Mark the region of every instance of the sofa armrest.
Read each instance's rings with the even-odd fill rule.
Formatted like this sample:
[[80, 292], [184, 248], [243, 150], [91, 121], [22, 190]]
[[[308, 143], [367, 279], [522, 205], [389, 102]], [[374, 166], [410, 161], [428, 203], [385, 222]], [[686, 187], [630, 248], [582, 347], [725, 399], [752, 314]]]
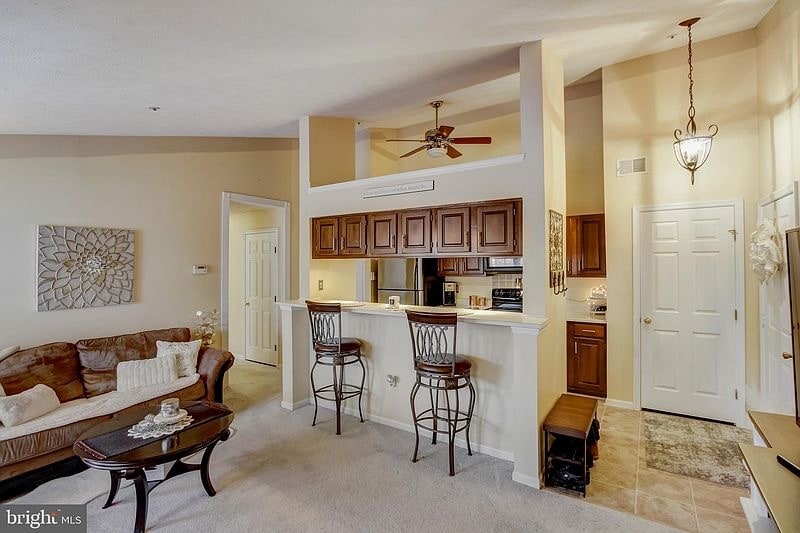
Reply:
[[231, 352], [221, 350], [211, 347], [203, 346], [200, 350], [198, 357], [198, 361], [197, 370], [206, 387], [206, 399], [217, 402], [222, 403], [223, 399], [223, 380], [225, 372], [232, 367], [235, 359]]

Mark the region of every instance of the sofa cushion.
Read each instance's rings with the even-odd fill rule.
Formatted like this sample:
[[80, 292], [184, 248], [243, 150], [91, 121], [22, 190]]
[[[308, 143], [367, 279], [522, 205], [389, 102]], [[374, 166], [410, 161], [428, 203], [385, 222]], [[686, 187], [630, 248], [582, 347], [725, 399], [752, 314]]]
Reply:
[[6, 428], [20, 425], [56, 410], [61, 405], [54, 390], [45, 384], [38, 384], [31, 388], [17, 394], [0, 398], [0, 421]]
[[34, 386], [41, 383], [49, 386], [55, 391], [61, 403], [67, 402], [84, 396], [84, 390], [81, 380], [78, 354], [75, 345], [63, 342], [57, 342], [23, 350], [10, 355], [0, 362], [0, 379], [6, 395], [17, 394]]
[[145, 331], [142, 333], [145, 337], [147, 354], [148, 358], [156, 357], [157, 352], [157, 341], [176, 342], [187, 342], [191, 340], [191, 331], [187, 328], [170, 328], [166, 329]]
[[198, 363], [198, 356], [202, 341], [199, 339], [187, 342], [179, 342], [157, 341], [157, 358], [168, 356], [170, 354], [175, 354], [178, 368], [178, 373], [181, 377], [197, 373]]
[[172, 353], [162, 357], [132, 361], [121, 361], [117, 367], [117, 390], [121, 392], [128, 391], [135, 391], [140, 388], [155, 385], [171, 383], [178, 379], [177, 354]]
[[112, 415], [128, 412], [147, 407], [157, 407], [163, 399], [177, 397], [183, 400], [199, 400], [204, 398], [206, 392], [203, 381], [196, 374], [189, 377], [181, 378], [170, 384], [144, 388], [136, 392], [111, 392], [88, 399], [81, 399], [63, 404], [53, 412], [21, 425], [8, 428], [0, 427], [0, 466], [42, 455], [67, 447], [71, 447], [81, 434], [98, 423], [109, 419]]
[[116, 389], [116, 367], [118, 362], [143, 359], [147, 358], [147, 342], [143, 333], [135, 333], [110, 337], [80, 340], [76, 344], [79, 356], [84, 389], [87, 397], [93, 397]]

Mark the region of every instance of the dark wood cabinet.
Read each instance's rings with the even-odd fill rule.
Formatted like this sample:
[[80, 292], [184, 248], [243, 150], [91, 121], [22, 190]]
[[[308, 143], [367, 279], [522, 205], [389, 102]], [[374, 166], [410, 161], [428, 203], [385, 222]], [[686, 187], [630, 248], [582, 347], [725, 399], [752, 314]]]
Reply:
[[567, 216], [567, 275], [571, 277], [606, 277], [606, 269], [605, 230], [604, 214]]
[[462, 207], [441, 208], [435, 210], [436, 232], [436, 239], [435, 248], [438, 253], [464, 253], [472, 251], [471, 238], [471, 208], [468, 206]]
[[445, 258], [439, 258], [437, 262], [438, 276], [485, 276], [484, 266], [485, 262], [484, 258], [480, 257], [449, 257]]
[[399, 215], [400, 250], [400, 255], [429, 254], [432, 252], [432, 232], [431, 230], [432, 214], [431, 210], [423, 210], [401, 211]]
[[477, 228], [475, 248], [476, 253], [491, 255], [512, 254], [517, 250], [517, 244], [518, 222], [521, 223], [521, 216], [517, 219], [517, 202], [495, 202], [475, 207], [475, 221]]
[[602, 324], [575, 322], [567, 322], [567, 390], [571, 392], [605, 398], [607, 394], [607, 383], [606, 368], [607, 360], [606, 337], [606, 326]]
[[367, 217], [363, 215], [352, 215], [339, 217], [339, 232], [340, 238], [339, 257], [362, 257], [366, 256], [367, 248]]
[[372, 257], [392, 255], [397, 255], [398, 251], [397, 246], [397, 213], [377, 213], [368, 215], [368, 228], [367, 232], [368, 240], [368, 255]]
[[339, 217], [326, 217], [322, 218], [313, 219], [312, 226], [312, 237], [313, 257], [336, 257], [339, 253]]

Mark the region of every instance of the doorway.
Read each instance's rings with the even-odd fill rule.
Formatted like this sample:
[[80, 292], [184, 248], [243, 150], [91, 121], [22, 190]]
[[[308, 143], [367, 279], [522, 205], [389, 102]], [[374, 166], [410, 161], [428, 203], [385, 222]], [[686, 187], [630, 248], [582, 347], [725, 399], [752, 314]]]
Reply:
[[276, 367], [281, 366], [281, 347], [279, 337], [277, 302], [287, 299], [289, 294], [289, 206], [287, 202], [231, 193], [223, 193], [221, 288], [222, 311], [221, 324], [223, 346], [239, 358]]
[[745, 423], [743, 266], [742, 229], [742, 205], [741, 201], [699, 204], [685, 204], [634, 209], [634, 330], [639, 397], [642, 408], [727, 422]]
[[[791, 355], [793, 351], [789, 297], [788, 276], [785, 256], [784, 262], [771, 279], [759, 285], [760, 333], [760, 396], [759, 410], [774, 413], [793, 414], [795, 409], [794, 402], [794, 378]], [[785, 251], [785, 231], [798, 226], [797, 211], [797, 181], [792, 183], [759, 201], [757, 224], [767, 218], [774, 222], [781, 236], [782, 247]]]

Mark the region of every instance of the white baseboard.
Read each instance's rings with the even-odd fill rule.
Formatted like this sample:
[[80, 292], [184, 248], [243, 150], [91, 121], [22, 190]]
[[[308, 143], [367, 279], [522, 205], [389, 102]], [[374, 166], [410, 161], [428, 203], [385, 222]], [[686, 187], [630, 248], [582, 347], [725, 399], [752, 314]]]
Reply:
[[[471, 441], [472, 451], [500, 459], [513, 462], [515, 457], [512, 452], [499, 449]], [[409, 424], [392, 419], [370, 414], [365, 411], [363, 419], [373, 422], [411, 433], [414, 433], [414, 426]], [[335, 412], [335, 407], [332, 402], [320, 401], [318, 406]], [[358, 417], [358, 408], [344, 407], [343, 412], [354, 417]], [[466, 450], [466, 440], [462, 438], [456, 438], [455, 445]], [[420, 436], [431, 437], [433, 432], [422, 429], [420, 431]]]
[[512, 480], [518, 483], [538, 489], [542, 488], [541, 487], [541, 483], [539, 478], [518, 472], [516, 470], [512, 472]]
[[310, 399], [305, 399], [294, 403], [294, 404], [285, 401], [281, 401], [281, 407], [288, 410], [292, 411], [302, 407], [310, 403]]
[[634, 405], [632, 401], [626, 401], [609, 398], [608, 397], [605, 401], [606, 406], [610, 406], [612, 407], [633, 410], [637, 410]]

